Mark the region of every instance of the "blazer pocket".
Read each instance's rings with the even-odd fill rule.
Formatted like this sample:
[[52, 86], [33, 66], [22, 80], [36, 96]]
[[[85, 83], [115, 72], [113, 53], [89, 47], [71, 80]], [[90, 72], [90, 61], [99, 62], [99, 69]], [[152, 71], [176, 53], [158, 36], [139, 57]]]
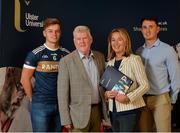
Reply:
[[74, 105], [78, 106], [82, 106], [84, 104], [91, 104], [91, 95], [73, 95], [71, 98], [71, 105], [73, 105], [74, 107]]

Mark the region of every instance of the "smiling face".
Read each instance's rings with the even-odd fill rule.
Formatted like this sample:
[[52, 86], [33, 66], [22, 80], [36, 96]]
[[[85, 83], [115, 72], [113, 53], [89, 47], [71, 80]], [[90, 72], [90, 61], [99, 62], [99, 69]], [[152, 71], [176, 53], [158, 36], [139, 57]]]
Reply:
[[78, 31], [80, 32], [76, 32], [74, 35], [74, 42], [76, 49], [80, 52], [85, 55], [89, 55], [90, 49], [92, 42], [92, 38], [90, 34], [86, 31]]
[[115, 53], [116, 54], [124, 55], [125, 51], [126, 44], [124, 40], [120, 34], [119, 32], [116, 32], [112, 33], [112, 34], [110, 42], [111, 45], [113, 50]]
[[51, 45], [55, 44], [55, 45], [59, 43], [60, 35], [61, 35], [60, 26], [57, 24], [52, 24], [54, 25], [49, 25], [43, 32], [43, 34], [46, 39], [46, 45]]
[[122, 28], [116, 28], [114, 29], [109, 33], [108, 38], [108, 59], [106, 60], [110, 60], [114, 58], [115, 57], [127, 57], [131, 55], [129, 54], [132, 54], [131, 44], [131, 40], [129, 35], [126, 29]]
[[157, 36], [160, 30], [160, 28], [154, 21], [148, 20], [144, 20], [142, 24], [141, 31], [143, 36], [146, 41], [152, 41], [152, 42], [156, 40], [157, 38]]

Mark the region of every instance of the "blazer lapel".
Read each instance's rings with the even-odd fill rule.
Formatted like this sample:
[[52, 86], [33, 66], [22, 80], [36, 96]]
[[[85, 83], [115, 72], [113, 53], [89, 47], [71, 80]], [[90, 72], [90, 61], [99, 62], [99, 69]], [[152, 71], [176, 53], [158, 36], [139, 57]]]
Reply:
[[124, 65], [125, 64], [126, 64], [128, 58], [126, 56], [122, 61], [120, 65], [119, 71], [120, 70], [121, 70]]
[[92, 51], [94, 55], [94, 62], [96, 66], [98, 73], [99, 76], [100, 74], [100, 65], [98, 56]]
[[[78, 65], [78, 69], [80, 69], [78, 71], [80, 75], [82, 75], [86, 82], [87, 80], [90, 86], [91, 85], [92, 85], [90, 81], [89, 77], [84, 66], [83, 62], [82, 62], [79, 54], [77, 50], [75, 50], [75, 51], [74, 55], [75, 53], [74, 59], [77, 65]], [[83, 82], [83, 81], [82, 80], [82, 82]]]
[[[127, 62], [127, 57], [125, 57], [122, 61], [119, 67], [120, 72], [121, 71], [123, 66], [124, 66], [125, 62]], [[115, 59], [114, 57], [110, 63], [111, 66], [114, 66], [115, 60]]]

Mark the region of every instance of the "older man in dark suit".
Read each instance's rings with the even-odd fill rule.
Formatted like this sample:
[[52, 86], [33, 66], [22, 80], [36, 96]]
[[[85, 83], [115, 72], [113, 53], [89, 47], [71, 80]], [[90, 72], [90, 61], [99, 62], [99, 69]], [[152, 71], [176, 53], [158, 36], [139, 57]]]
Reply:
[[74, 29], [73, 33], [76, 50], [62, 59], [59, 66], [58, 87], [58, 97], [59, 107], [62, 125], [63, 125], [71, 131], [84, 132], [99, 132], [100, 128], [101, 120], [103, 119], [108, 120], [106, 112], [107, 112], [106, 105], [104, 98], [104, 93], [103, 89], [99, 85], [99, 81], [100, 77], [104, 70], [105, 63], [104, 56], [100, 53], [96, 51], [91, 50], [91, 45], [93, 41], [89, 28], [86, 26], [78, 26]]

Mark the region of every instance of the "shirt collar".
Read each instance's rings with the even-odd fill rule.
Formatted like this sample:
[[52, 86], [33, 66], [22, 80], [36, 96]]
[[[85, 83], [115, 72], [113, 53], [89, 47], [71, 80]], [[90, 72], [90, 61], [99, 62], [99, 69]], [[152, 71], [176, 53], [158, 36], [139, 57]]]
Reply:
[[[87, 57], [87, 56], [86, 56], [79, 51], [78, 52], [79, 54], [81, 59], [83, 59]], [[90, 55], [88, 57], [94, 57], [94, 55], [92, 51], [90, 51]]]
[[[151, 48], [154, 47], [156, 47], [160, 45], [160, 42], [159, 37], [153, 44]], [[146, 47], [144, 42], [143, 48], [147, 48]]]
[[58, 50], [60, 47], [55, 48], [55, 49], [50, 48], [45, 44], [47, 43], [42, 44], [49, 50], [54, 51]]

